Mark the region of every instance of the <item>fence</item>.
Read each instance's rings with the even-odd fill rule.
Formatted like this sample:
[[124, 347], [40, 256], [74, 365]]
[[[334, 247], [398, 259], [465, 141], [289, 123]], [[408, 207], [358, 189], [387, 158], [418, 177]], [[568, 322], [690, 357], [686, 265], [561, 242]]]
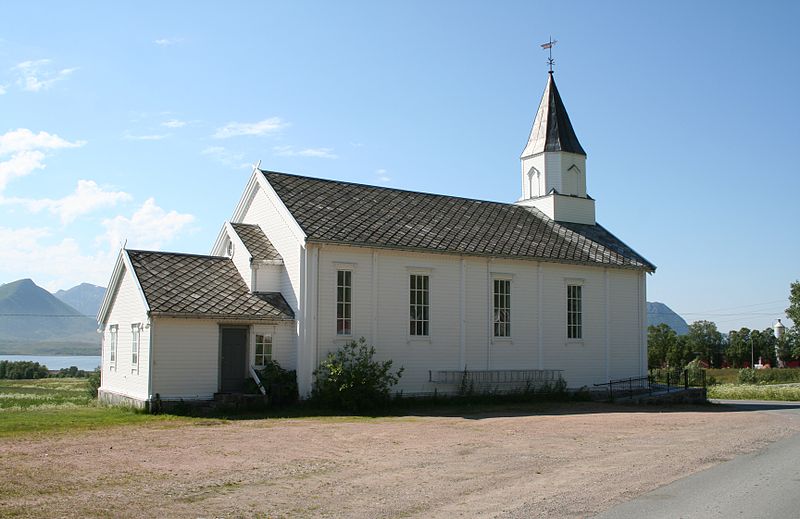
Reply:
[[608, 392], [609, 400], [616, 398], [628, 397], [641, 394], [666, 393], [679, 390], [687, 390], [691, 387], [699, 387], [706, 388], [706, 372], [702, 369], [654, 369], [649, 372], [648, 376], [627, 378], [609, 381], [608, 383], [594, 384], [595, 387], [606, 387]]

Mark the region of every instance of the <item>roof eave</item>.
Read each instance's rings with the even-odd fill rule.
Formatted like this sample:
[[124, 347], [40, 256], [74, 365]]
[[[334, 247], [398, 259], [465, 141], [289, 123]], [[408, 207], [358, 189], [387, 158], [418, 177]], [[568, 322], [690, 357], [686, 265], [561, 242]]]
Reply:
[[475, 252], [469, 252], [453, 250], [435, 250], [423, 247], [413, 247], [394, 245], [385, 245], [372, 243], [339, 241], [314, 238], [307, 238], [307, 244], [324, 245], [332, 245], [349, 246], [387, 250], [418, 252], [446, 255], [460, 255], [472, 257], [489, 258], [497, 258], [528, 261], [536, 261], [548, 263], [581, 265], [583, 266], [600, 267], [631, 270], [643, 270], [651, 273], [655, 272], [655, 266], [651, 264], [643, 265], [620, 265], [608, 263], [596, 262], [586, 262], [573, 260], [532, 256], [526, 256], [495, 254]]

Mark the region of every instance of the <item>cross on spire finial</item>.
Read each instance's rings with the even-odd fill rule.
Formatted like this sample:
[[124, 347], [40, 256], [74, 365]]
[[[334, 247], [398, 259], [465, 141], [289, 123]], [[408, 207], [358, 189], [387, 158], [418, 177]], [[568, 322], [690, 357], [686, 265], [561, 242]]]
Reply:
[[542, 49], [548, 49], [549, 53], [548, 60], [549, 69], [549, 73], [552, 74], [553, 72], [553, 66], [555, 61], [552, 57], [552, 48], [557, 42], [557, 40], [553, 40], [551, 35], [547, 43], [541, 44]]

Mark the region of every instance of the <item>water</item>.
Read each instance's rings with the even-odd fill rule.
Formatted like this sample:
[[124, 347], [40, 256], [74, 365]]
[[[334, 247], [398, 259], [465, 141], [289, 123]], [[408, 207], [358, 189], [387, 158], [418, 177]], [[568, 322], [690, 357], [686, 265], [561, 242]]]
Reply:
[[75, 366], [79, 369], [87, 371], [91, 371], [100, 365], [101, 360], [101, 356], [50, 356], [28, 355], [0, 355], [0, 361], [4, 360], [11, 361], [28, 361], [37, 362], [41, 365], [45, 365], [48, 369], [53, 370]]

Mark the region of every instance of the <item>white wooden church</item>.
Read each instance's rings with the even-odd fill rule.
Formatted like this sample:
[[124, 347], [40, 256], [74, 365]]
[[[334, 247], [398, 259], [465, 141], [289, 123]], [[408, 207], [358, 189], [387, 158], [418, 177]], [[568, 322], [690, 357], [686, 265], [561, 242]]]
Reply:
[[271, 359], [296, 372], [301, 395], [310, 393], [314, 370], [327, 353], [360, 336], [376, 347], [378, 356], [406, 369], [397, 388], [407, 394], [456, 391], [456, 375], [466, 369], [490, 383], [546, 378], [557, 372], [573, 388], [646, 374], [646, 275], [656, 268], [595, 221], [595, 201], [587, 193], [586, 154], [574, 132], [551, 72], [527, 143], [521, 155], [521, 198], [514, 203], [492, 202], [313, 178], [255, 169], [229, 222], [224, 224], [209, 256], [122, 249], [97, 320], [103, 335], [101, 400], [145, 406], [158, 396], [162, 401], [213, 399], [215, 394], [241, 391], [249, 373]]

